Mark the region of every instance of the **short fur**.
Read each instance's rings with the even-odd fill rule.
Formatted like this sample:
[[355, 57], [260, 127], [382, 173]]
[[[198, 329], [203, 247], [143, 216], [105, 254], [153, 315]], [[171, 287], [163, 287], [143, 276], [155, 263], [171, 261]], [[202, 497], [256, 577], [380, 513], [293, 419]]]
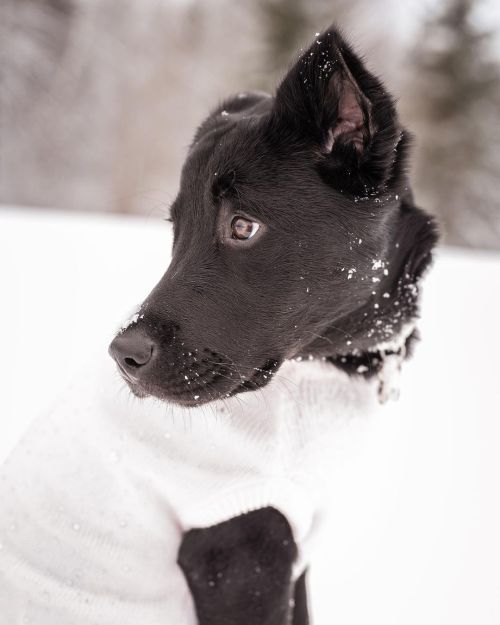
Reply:
[[[321, 357], [351, 374], [369, 376], [380, 372], [386, 353], [405, 354], [416, 336], [413, 325], [418, 313], [419, 280], [430, 261], [437, 234], [433, 219], [415, 205], [406, 172], [411, 136], [399, 123], [394, 100], [334, 27], [318, 37], [287, 74], [273, 97], [260, 93], [242, 93], [222, 102], [198, 128], [183, 168], [180, 190], [171, 210], [174, 232], [173, 258], [167, 272], [143, 304], [134, 322], [117, 336], [110, 349], [133, 392], [187, 405], [196, 405], [266, 385], [286, 358]], [[237, 544], [230, 555], [217, 546], [237, 535], [247, 547], [246, 531], [256, 536], [289, 531], [276, 511], [256, 512], [251, 518], [231, 520], [226, 526], [187, 535], [179, 557], [194, 595], [201, 623], [286, 623], [289, 616], [291, 546], [272, 562], [258, 584], [275, 579], [270, 601], [264, 605], [249, 597], [220, 594], [216, 589], [198, 589], [197, 574], [213, 567], [212, 558], [221, 557], [229, 570], [240, 570], [241, 580], [253, 579], [250, 570], [259, 560], [259, 544], [255, 544], [246, 566]], [[247, 242], [233, 239], [229, 225], [236, 215], [260, 224], [258, 234]], [[305, 590], [302, 580], [300, 615], [296, 612], [294, 623], [306, 623]], [[266, 613], [251, 621], [245, 607], [259, 604]]]

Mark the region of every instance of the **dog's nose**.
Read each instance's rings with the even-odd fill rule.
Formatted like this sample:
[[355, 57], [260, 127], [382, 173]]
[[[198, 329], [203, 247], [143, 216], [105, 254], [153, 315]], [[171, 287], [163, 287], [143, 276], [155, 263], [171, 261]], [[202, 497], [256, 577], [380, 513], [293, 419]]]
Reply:
[[155, 349], [155, 343], [147, 334], [136, 327], [132, 327], [115, 337], [109, 347], [109, 352], [124, 373], [135, 381], [148, 369], [147, 365], [152, 362]]

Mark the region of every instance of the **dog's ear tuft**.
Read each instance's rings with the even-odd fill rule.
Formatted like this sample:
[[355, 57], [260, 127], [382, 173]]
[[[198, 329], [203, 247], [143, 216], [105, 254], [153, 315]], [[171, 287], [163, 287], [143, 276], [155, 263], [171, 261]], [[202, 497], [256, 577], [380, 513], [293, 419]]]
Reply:
[[377, 186], [383, 185], [389, 177], [394, 160], [394, 151], [402, 134], [393, 100], [379, 80], [366, 69], [361, 59], [357, 56], [334, 27], [320, 35], [285, 76], [277, 91], [272, 121], [282, 132], [285, 127], [288, 132], [286, 136], [293, 136], [313, 147], [325, 159], [327, 168], [348, 168], [350, 175], [357, 172], [364, 185]]

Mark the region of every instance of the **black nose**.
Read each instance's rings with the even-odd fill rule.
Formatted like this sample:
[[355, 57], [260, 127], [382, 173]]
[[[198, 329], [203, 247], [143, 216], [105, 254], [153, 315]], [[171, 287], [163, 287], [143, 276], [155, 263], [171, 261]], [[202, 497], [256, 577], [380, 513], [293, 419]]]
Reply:
[[109, 346], [109, 352], [123, 372], [134, 381], [138, 380], [148, 369], [148, 365], [152, 363], [154, 354], [156, 349], [154, 341], [144, 332], [136, 327], [131, 327], [120, 334], [118, 334]]

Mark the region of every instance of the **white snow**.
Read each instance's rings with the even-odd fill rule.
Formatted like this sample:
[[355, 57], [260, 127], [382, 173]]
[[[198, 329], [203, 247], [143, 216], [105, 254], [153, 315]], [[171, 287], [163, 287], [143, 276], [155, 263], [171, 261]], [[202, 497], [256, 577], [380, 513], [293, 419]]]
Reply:
[[[403, 368], [400, 400], [386, 405], [384, 416], [369, 422], [361, 437], [345, 450], [330, 478], [330, 497], [334, 513], [325, 523], [325, 537], [315, 555], [309, 584], [315, 625], [402, 625], [497, 625], [500, 621], [500, 393], [499, 374], [500, 334], [497, 329], [500, 306], [500, 255], [443, 249], [425, 283], [423, 316], [419, 326], [423, 338], [412, 361]], [[0, 461], [5, 457], [35, 415], [46, 408], [92, 352], [105, 350], [124, 312], [143, 300], [166, 269], [171, 241], [170, 226], [164, 222], [97, 216], [83, 216], [0, 208], [1, 317], [0, 330]]]
[[[403, 348], [405, 344], [408, 337], [412, 334], [415, 329], [415, 322], [411, 321], [404, 324], [398, 334], [389, 340], [377, 343], [376, 350], [383, 352], [400, 352]], [[381, 320], [377, 320], [381, 322], [382, 324]]]
[[137, 311], [130, 315], [123, 323], [120, 327], [120, 331], [122, 332], [132, 325], [138, 322], [141, 317], [142, 319], [143, 315], [139, 313], [141, 312], [138, 310]]

